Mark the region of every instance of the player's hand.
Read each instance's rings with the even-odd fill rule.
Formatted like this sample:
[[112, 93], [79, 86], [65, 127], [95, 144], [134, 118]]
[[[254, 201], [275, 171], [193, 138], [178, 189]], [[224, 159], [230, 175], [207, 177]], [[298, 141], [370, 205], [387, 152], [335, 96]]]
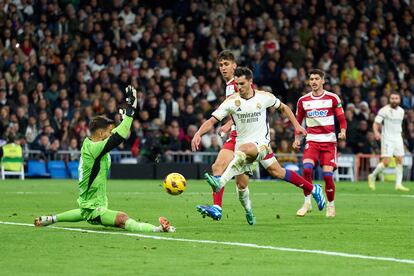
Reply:
[[374, 132], [375, 139], [378, 141], [382, 140], [381, 139], [381, 134], [377, 132], [375, 134]]
[[131, 85], [127, 85], [129, 86], [125, 89], [126, 95], [126, 101], [128, 105], [133, 107], [135, 110], [137, 106], [137, 92], [135, 88]]
[[299, 134], [303, 134], [301, 135], [305, 136], [307, 135], [307, 131], [301, 126], [299, 126], [295, 128], [295, 133], [299, 135]]
[[342, 129], [338, 135], [338, 139], [342, 140], [346, 140], [346, 131], [343, 130]]
[[191, 147], [193, 152], [197, 151], [199, 148], [199, 146], [201, 142], [201, 137], [198, 132], [196, 132], [191, 142]]
[[222, 137], [226, 134], [229, 133], [230, 129], [231, 131], [231, 126], [228, 127], [227, 124], [225, 124], [218, 128], [218, 132], [221, 137]]
[[300, 148], [301, 142], [300, 138], [295, 138], [295, 139], [292, 146], [295, 150], [299, 150]]

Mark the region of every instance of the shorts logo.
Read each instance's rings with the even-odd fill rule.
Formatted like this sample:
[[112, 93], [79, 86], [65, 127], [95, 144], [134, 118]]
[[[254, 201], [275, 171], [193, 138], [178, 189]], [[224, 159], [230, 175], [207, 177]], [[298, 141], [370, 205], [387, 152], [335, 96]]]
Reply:
[[309, 118], [326, 117], [326, 116], [328, 112], [328, 110], [314, 110], [316, 109], [309, 111], [307, 113], [307, 117]]

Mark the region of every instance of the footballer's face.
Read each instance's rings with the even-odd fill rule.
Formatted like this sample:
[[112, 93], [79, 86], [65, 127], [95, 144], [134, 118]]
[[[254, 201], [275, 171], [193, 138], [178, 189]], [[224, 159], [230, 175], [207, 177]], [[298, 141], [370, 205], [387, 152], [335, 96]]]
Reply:
[[97, 130], [99, 131], [99, 136], [100, 140], [104, 140], [111, 136], [112, 132], [111, 132], [114, 127], [114, 125], [112, 124], [110, 125], [108, 125], [106, 129], [101, 129]]
[[395, 109], [398, 105], [399, 107], [400, 101], [400, 96], [397, 94], [391, 94], [390, 97], [390, 103], [391, 107]]
[[252, 85], [252, 80], [249, 80], [243, 75], [244, 76], [236, 77], [234, 79], [237, 86], [238, 92], [242, 98], [247, 98], [251, 95], [249, 95]]
[[309, 84], [314, 92], [319, 92], [323, 90], [324, 79], [319, 75], [317, 74], [311, 74], [309, 78]]
[[225, 59], [221, 59], [220, 61], [219, 59], [219, 68], [220, 72], [225, 80], [228, 81], [232, 79], [234, 74], [234, 70], [236, 69], [237, 65], [234, 61], [229, 60]]

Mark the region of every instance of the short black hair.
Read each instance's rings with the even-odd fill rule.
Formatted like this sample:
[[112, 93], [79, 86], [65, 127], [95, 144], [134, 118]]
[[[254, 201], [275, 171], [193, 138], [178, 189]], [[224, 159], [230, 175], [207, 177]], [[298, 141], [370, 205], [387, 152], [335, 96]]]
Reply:
[[390, 98], [392, 94], [393, 95], [398, 95], [400, 98], [401, 100], [401, 94], [400, 93], [396, 91], [392, 91], [390, 94]]
[[92, 134], [96, 131], [100, 129], [105, 129], [110, 125], [111, 125], [115, 124], [113, 120], [110, 119], [105, 116], [97, 116], [92, 119], [89, 125], [89, 129]]
[[237, 61], [235, 59], [235, 58], [234, 54], [229, 50], [224, 50], [220, 52], [217, 58], [217, 60], [218, 62], [222, 60], [229, 60], [233, 62]]
[[251, 70], [249, 68], [245, 67], [237, 67], [234, 72], [234, 76], [237, 77], [246, 76], [244, 77], [248, 80], [251, 80], [253, 78], [253, 74]]
[[313, 68], [315, 69], [310, 69], [308, 73], [308, 77], [309, 79], [310, 75], [315, 74], [319, 75], [323, 80], [325, 78], [325, 74], [324, 71], [320, 70], [321, 69], [317, 69]]

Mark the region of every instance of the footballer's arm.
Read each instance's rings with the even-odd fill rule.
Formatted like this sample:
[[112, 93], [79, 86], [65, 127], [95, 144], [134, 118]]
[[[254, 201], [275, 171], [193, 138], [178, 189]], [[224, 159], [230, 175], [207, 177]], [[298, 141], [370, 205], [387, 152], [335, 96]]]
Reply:
[[213, 128], [215, 124], [219, 122], [219, 120], [213, 116], [211, 118], [206, 121], [201, 125], [199, 129], [195, 134], [193, 138], [191, 143], [192, 151], [196, 151], [199, 149], [199, 145], [201, 141], [201, 136], [208, 132], [209, 131]]
[[278, 109], [279, 109], [280, 112], [287, 116], [290, 121], [294, 127], [295, 129], [295, 133], [299, 133], [305, 135], [307, 134], [306, 130], [300, 125], [295, 116], [291, 110], [286, 104], [282, 103], [281, 103]]

